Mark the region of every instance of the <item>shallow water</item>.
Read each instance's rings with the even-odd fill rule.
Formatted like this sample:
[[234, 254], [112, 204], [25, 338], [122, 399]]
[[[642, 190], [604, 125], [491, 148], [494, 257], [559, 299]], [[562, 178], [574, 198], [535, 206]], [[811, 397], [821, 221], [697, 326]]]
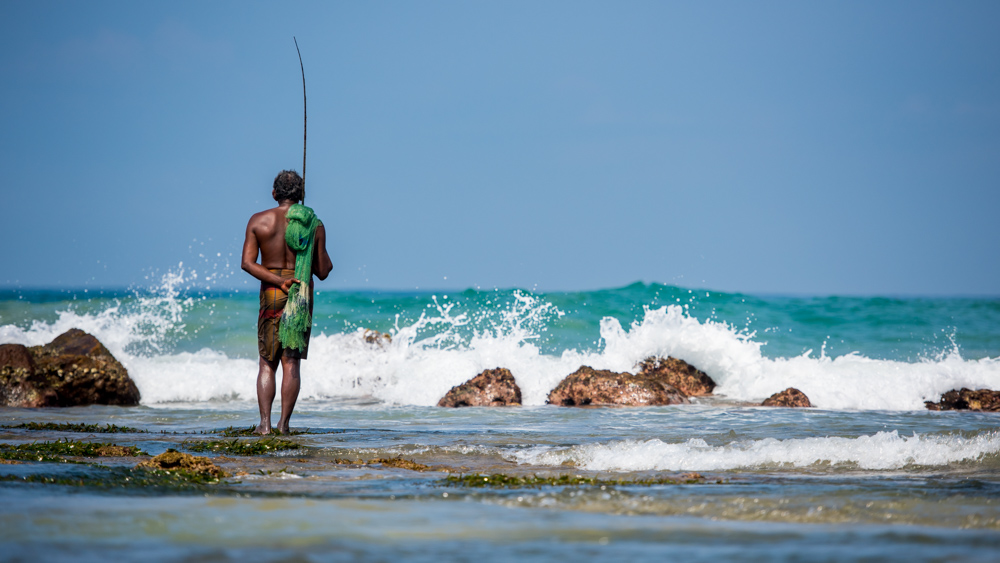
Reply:
[[[472, 290], [451, 294], [320, 293], [309, 360], [304, 363], [302, 393], [292, 424], [299, 448], [252, 457], [206, 454], [237, 476], [206, 489], [170, 491], [118, 486], [101, 466], [33, 462], [0, 466], [0, 538], [5, 560], [88, 560], [115, 556], [156, 561], [528, 560], [613, 556], [633, 559], [838, 561], [842, 560], [995, 561], [1000, 553], [1000, 418], [994, 413], [928, 412], [922, 404], [957, 386], [1000, 388], [1000, 299], [765, 298], [638, 284], [613, 290], [562, 294]], [[222, 439], [221, 430], [256, 423], [254, 346], [255, 294], [199, 291], [180, 272], [150, 291], [110, 292], [9, 291], [0, 295], [0, 341], [41, 345], [72, 326], [93, 332], [128, 367], [144, 398], [138, 408], [92, 407], [35, 410], [0, 408], [0, 425], [40, 422], [107, 423], [144, 429], [149, 433], [92, 434], [0, 428], [0, 444], [69, 439], [136, 445], [153, 456], [170, 448], [186, 451], [198, 440]], [[703, 369], [719, 384], [714, 394], [687, 405], [643, 408], [562, 408], [543, 404], [549, 390], [580, 365], [623, 371], [653, 355], [676, 355]], [[524, 394], [525, 407], [445, 409], [432, 406], [452, 386], [496, 365], [510, 368]], [[505, 488], [460, 486], [443, 480], [450, 474], [577, 475], [611, 481], [674, 477], [676, 484], [618, 484]], [[790, 385], [804, 390], [816, 409], [770, 409], [753, 405]], [[432, 466], [423, 471], [333, 461], [395, 457]], [[25, 482], [31, 476], [90, 477], [84, 487]], [[366, 343], [364, 327], [391, 333], [391, 342]], [[99, 458], [106, 467], [132, 467], [137, 459]], [[704, 477], [688, 484], [689, 471]]]
[[[214, 456], [226, 470], [248, 472], [205, 493], [166, 493], [6, 482], [0, 488], [0, 540], [13, 558], [97, 558], [108, 553], [166, 561], [198, 559], [303, 560], [416, 559], [502, 560], [512, 557], [543, 559], [615, 554], [645, 560], [670, 554], [687, 559], [788, 560], [819, 561], [898, 558], [917, 560], [994, 560], [1000, 549], [1000, 436], [995, 415], [966, 413], [791, 410], [714, 404], [632, 409], [573, 409], [550, 406], [498, 409], [476, 408], [453, 410], [305, 400], [292, 427], [309, 432], [289, 437], [303, 448], [257, 457]], [[6, 426], [28, 421], [105, 422], [151, 430], [148, 434], [82, 434], [3, 428], [0, 443], [17, 443], [68, 438], [137, 445], [152, 455], [214, 436], [203, 432], [252, 422], [252, 403], [228, 403], [125, 408], [93, 407], [37, 411], [5, 408], [0, 413]], [[678, 475], [681, 470], [699, 471], [706, 479], [695, 484], [530, 487], [510, 489], [470, 488], [443, 483], [446, 472], [551, 476], [565, 473], [618, 480]], [[432, 471], [334, 464], [334, 458], [401, 457], [431, 466]], [[71, 475], [90, 468], [27, 462], [0, 466], [2, 475], [52, 474]], [[104, 463], [134, 465], [134, 459]]]

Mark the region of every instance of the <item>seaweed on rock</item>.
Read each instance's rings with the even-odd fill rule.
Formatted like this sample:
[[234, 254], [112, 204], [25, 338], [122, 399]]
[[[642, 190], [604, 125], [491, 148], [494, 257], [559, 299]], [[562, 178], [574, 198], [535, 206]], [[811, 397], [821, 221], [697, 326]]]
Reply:
[[44, 423], [32, 422], [28, 422], [16, 425], [4, 425], [3, 428], [16, 429], [23, 429], [33, 431], [54, 431], [84, 433], [148, 433], [147, 430], [124, 426], [119, 426], [108, 423], [103, 426], [99, 424], [77, 423], [56, 423], [48, 422]]
[[[444, 484], [451, 486], [461, 486], [475, 488], [536, 488], [544, 486], [643, 486], [689, 484], [702, 484], [710, 482], [703, 476], [696, 473], [688, 473], [679, 476], [671, 477], [661, 477], [642, 479], [603, 479], [578, 475], [564, 475], [545, 477], [533, 476], [518, 476], [502, 474], [482, 475], [483, 474], [452, 475], [443, 479]], [[723, 483], [719, 479], [716, 483]]]
[[244, 440], [234, 439], [230, 441], [223, 440], [215, 441], [185, 441], [182, 445], [187, 449], [194, 452], [203, 452], [222, 453], [231, 455], [246, 456], [262, 455], [278, 451], [298, 449], [300, 445], [294, 442], [277, 438], [268, 437], [257, 440]]
[[66, 440], [56, 440], [58, 441], [15, 445], [9, 444], [0, 444], [0, 459], [26, 461], [65, 462], [67, 457], [133, 457], [147, 454], [135, 446], [120, 446], [112, 444]]

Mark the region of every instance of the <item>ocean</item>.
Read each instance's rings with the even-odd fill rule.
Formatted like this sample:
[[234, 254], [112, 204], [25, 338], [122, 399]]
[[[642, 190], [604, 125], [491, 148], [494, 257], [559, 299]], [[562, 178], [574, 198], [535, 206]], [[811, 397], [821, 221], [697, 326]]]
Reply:
[[[923, 404], [954, 388], [1000, 388], [1000, 297], [977, 298], [748, 295], [637, 282], [624, 288], [547, 293], [518, 289], [467, 289], [463, 291], [317, 291], [313, 335], [292, 426], [296, 448], [243, 458], [208, 452], [221, 466], [244, 473], [220, 484], [188, 490], [152, 489], [102, 481], [106, 466], [33, 462], [0, 465], [0, 560], [103, 560], [109, 556], [150, 561], [560, 560], [616, 556], [635, 560], [840, 561], [845, 560], [1000, 561], [1000, 414], [927, 410]], [[139, 407], [0, 408], [0, 442], [11, 445], [70, 439], [134, 445], [154, 456], [171, 448], [189, 452], [198, 438], [229, 439], [226, 430], [256, 424], [256, 291], [207, 289], [179, 269], [150, 287], [125, 290], [0, 290], [0, 343], [44, 344], [72, 327], [94, 334], [125, 365], [143, 396]], [[549, 391], [580, 366], [632, 372], [643, 358], [670, 355], [698, 367], [718, 383], [713, 396], [694, 398], [691, 404], [636, 408], [567, 408], [544, 404]], [[451, 387], [495, 366], [510, 369], [523, 393], [523, 407], [445, 409], [434, 406]], [[539, 483], [501, 487], [445, 479], [449, 475], [495, 476], [595, 478], [580, 484]], [[111, 424], [138, 430], [110, 434], [14, 428], [29, 422]], [[764, 398], [791, 386], [806, 393], [814, 409], [777, 409], [758, 406]], [[432, 467], [426, 471], [334, 460], [402, 458]], [[366, 330], [388, 333], [392, 339], [368, 343]], [[135, 463], [115, 459], [104, 464], [126, 469]]]

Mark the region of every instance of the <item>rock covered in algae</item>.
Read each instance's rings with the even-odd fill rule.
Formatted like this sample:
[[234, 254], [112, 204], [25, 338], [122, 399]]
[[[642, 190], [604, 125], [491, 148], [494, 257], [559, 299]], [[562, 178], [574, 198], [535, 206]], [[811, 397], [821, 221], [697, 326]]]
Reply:
[[94, 404], [130, 406], [139, 404], [140, 393], [123, 365], [93, 336], [79, 329], [71, 329], [44, 346], [25, 347], [18, 345], [3, 345], [0, 354], [0, 405], [18, 407], [80, 406]]
[[335, 458], [332, 462], [342, 465], [357, 465], [361, 466], [380, 465], [384, 467], [392, 467], [406, 469], [421, 472], [430, 470], [431, 467], [411, 460], [400, 458], [375, 458], [367, 460], [358, 459], [354, 460], [339, 458]]
[[711, 395], [717, 384], [704, 372], [682, 360], [668, 356], [667, 358], [657, 357], [648, 357], [638, 364], [639, 376], [661, 380], [665, 383], [674, 387], [688, 397], [697, 396]]
[[509, 369], [499, 367], [494, 369], [488, 369], [463, 384], [453, 387], [439, 402], [437, 406], [442, 407], [494, 406], [513, 406], [522, 404], [521, 391]]
[[660, 379], [604, 370], [596, 370], [588, 366], [581, 366], [578, 370], [561, 381], [549, 394], [547, 403], [563, 406], [651, 406], [689, 403], [687, 397], [676, 388]]
[[763, 401], [762, 406], [773, 407], [806, 408], [812, 407], [811, 403], [807, 396], [799, 390], [791, 387], [776, 393]]
[[224, 478], [230, 476], [227, 472], [217, 466], [206, 457], [199, 457], [177, 451], [169, 448], [167, 451], [146, 461], [139, 463], [136, 468], [171, 471], [183, 471], [218, 478]]
[[134, 457], [138, 451], [138, 447], [120, 446], [112, 444], [110, 445], [102, 446], [97, 449], [97, 455], [101, 457]]
[[924, 403], [929, 410], [965, 410], [991, 412], [1000, 412], [1000, 391], [996, 391], [987, 389], [971, 390], [966, 387], [959, 390], [950, 390], [942, 395], [940, 401], [936, 403], [929, 401]]

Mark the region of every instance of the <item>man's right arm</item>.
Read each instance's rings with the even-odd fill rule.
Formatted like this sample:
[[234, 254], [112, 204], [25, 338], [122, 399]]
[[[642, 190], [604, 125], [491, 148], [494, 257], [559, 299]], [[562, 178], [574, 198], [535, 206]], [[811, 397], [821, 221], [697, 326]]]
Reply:
[[326, 248], [326, 235], [325, 226], [321, 224], [316, 228], [315, 239], [316, 248], [314, 252], [313, 271], [320, 280], [325, 280], [332, 270], [332, 262]]
[[254, 277], [261, 281], [281, 288], [283, 292], [287, 293], [293, 283], [299, 283], [299, 280], [293, 278], [285, 279], [271, 272], [261, 264], [257, 263], [257, 259], [260, 249], [255, 230], [260, 219], [258, 215], [254, 215], [248, 223], [246, 231], [242, 254], [241, 268]]

